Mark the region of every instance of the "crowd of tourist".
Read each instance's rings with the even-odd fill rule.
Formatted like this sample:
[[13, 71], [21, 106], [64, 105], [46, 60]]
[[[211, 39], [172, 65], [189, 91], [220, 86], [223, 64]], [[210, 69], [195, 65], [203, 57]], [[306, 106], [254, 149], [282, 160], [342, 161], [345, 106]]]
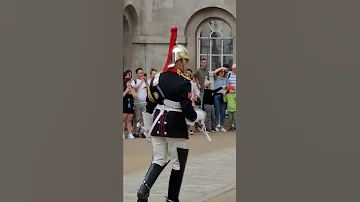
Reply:
[[[192, 94], [191, 98], [194, 108], [203, 109], [207, 114], [205, 122], [206, 130], [209, 132], [216, 132], [220, 131], [225, 132], [229, 130], [232, 131], [236, 130], [235, 122], [236, 102], [236, 63], [231, 66], [225, 64], [212, 72], [213, 79], [210, 79], [210, 73], [207, 67], [207, 61], [204, 59], [201, 60], [200, 68], [194, 73], [190, 68], [184, 74], [191, 80], [192, 86]], [[135, 71], [135, 78], [133, 78], [132, 71], [127, 69], [124, 73], [123, 78], [123, 126], [124, 130], [123, 135], [123, 139], [126, 139], [125, 130], [126, 130], [128, 139], [139, 138], [145, 138], [145, 134], [142, 134], [141, 125], [143, 127], [142, 114], [146, 109], [147, 88], [151, 80], [157, 73], [157, 69], [151, 69], [148, 76], [142, 68], [137, 68]], [[188, 129], [190, 135], [194, 135], [194, 131], [198, 131], [201, 129], [196, 123], [195, 126], [189, 126]], [[225, 125], [226, 113], [228, 118], [228, 128], [225, 130]]]

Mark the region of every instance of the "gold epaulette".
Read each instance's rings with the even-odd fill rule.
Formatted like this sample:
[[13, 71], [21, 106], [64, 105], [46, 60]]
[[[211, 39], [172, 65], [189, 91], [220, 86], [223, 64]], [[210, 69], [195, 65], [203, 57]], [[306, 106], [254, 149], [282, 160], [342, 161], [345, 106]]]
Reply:
[[150, 85], [148, 85], [147, 88], [147, 95], [150, 101], [154, 103], [155, 103], [155, 99], [154, 99], [150, 90]]
[[188, 77], [178, 69], [177, 68], [177, 73], [184, 78], [188, 80], [192, 80]]
[[159, 79], [161, 72], [157, 73], [153, 79], [152, 83], [150, 83], [147, 87], [147, 93], [148, 97], [151, 102], [155, 103], [159, 96], [156, 92], [152, 93], [150, 89], [150, 87], [156, 87], [158, 85], [159, 81]]
[[159, 73], [157, 73], [154, 77], [153, 81], [152, 86], [157, 86], [159, 82], [159, 78], [161, 73], [160, 71]]

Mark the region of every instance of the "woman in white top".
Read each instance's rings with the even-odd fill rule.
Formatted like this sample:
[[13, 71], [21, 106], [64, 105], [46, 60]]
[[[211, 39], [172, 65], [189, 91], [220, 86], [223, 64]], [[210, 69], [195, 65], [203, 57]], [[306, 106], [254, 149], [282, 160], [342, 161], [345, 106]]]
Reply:
[[191, 89], [193, 101], [197, 100], [198, 97], [199, 99], [200, 95], [199, 85], [198, 82], [194, 79], [191, 80], [192, 87], [192, 91]]
[[[192, 104], [194, 108], [198, 108], [198, 107], [195, 103], [200, 97], [200, 92], [198, 82], [195, 80], [191, 69], [187, 69], [186, 73], [184, 74], [192, 81], [190, 81], [192, 86], [191, 91], [191, 98]], [[193, 135], [194, 134], [192, 128], [193, 128], [192, 126], [188, 126], [189, 135]]]
[[152, 80], [154, 78], [157, 73], [157, 70], [153, 68], [150, 70], [150, 77], [147, 81], [150, 86], [151, 79]]

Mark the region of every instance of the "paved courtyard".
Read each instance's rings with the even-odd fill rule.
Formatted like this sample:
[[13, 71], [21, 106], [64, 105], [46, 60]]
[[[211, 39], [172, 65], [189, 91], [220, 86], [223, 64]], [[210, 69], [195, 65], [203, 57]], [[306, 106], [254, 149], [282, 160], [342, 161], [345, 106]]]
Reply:
[[[235, 133], [215, 133], [211, 136], [213, 141], [208, 143], [206, 139], [201, 133], [192, 136], [188, 144], [190, 152], [180, 197], [181, 202], [236, 202], [236, 140]], [[136, 201], [136, 192], [146, 172], [151, 159], [151, 145], [147, 143], [142, 139], [124, 140], [124, 202], [132, 202]], [[149, 201], [158, 202], [165, 201], [165, 197], [167, 193], [168, 181], [169, 176], [172, 166], [168, 166], [159, 177], [156, 183], [152, 189]]]

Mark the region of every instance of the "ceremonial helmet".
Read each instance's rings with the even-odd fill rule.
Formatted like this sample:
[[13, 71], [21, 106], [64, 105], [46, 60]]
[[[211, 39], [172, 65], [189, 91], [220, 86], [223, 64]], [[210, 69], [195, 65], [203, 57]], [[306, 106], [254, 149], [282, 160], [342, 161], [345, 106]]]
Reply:
[[188, 55], [188, 51], [184, 46], [180, 45], [177, 45], [173, 48], [172, 53], [171, 62], [168, 67], [169, 68], [174, 66], [176, 62], [176, 61], [181, 60], [184, 62], [184, 63], [189, 61]]
[[163, 70], [164, 71], [169, 68], [174, 67], [176, 62], [179, 60], [181, 60], [185, 63], [187, 63], [189, 60], [189, 56], [188, 51], [183, 45], [177, 44], [177, 27], [173, 26], [171, 29], [171, 33], [170, 40], [168, 56], [166, 63]]

